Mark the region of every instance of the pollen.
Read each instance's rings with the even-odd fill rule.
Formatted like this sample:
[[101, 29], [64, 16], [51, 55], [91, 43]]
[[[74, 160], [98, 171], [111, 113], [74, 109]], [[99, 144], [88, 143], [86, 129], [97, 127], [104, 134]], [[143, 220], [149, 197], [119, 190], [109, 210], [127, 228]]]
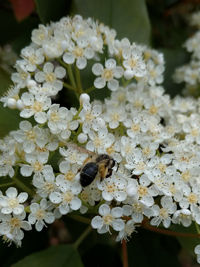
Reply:
[[140, 185], [138, 188], [138, 193], [140, 197], [146, 196], [148, 192], [147, 188], [143, 186]]
[[9, 207], [14, 208], [15, 208], [19, 205], [19, 201], [15, 198], [11, 199], [9, 199], [8, 202]]
[[38, 209], [36, 213], [36, 216], [38, 220], [42, 220], [45, 216], [45, 211], [41, 209]]
[[30, 130], [31, 131], [26, 132], [27, 139], [34, 141], [36, 137], [36, 135], [34, 131]]
[[75, 174], [71, 171], [70, 171], [66, 173], [65, 176], [65, 180], [72, 181], [74, 178]]
[[190, 204], [194, 204], [197, 203], [197, 195], [193, 193], [190, 193], [188, 197], [187, 198]]
[[50, 116], [51, 121], [55, 122], [59, 121], [59, 116], [57, 112], [52, 112]]
[[165, 219], [168, 217], [168, 213], [166, 209], [162, 208], [160, 210], [160, 216]]
[[72, 193], [72, 192], [69, 191], [65, 193], [63, 199], [65, 201], [68, 203], [71, 202], [74, 196]]
[[21, 223], [20, 219], [14, 217], [13, 219], [12, 217], [10, 221], [11, 229], [20, 228], [21, 227]]
[[33, 110], [36, 112], [41, 112], [43, 110], [43, 106], [41, 102], [35, 101], [33, 105]]
[[84, 52], [83, 48], [77, 47], [76, 47], [73, 52], [76, 57], [83, 57], [84, 53]]
[[56, 77], [54, 73], [47, 73], [45, 77], [46, 81], [50, 83], [54, 82], [56, 79]]
[[107, 81], [111, 80], [113, 77], [113, 71], [110, 69], [105, 69], [102, 74], [102, 77]]
[[132, 124], [131, 129], [133, 132], [137, 132], [141, 129], [140, 128], [139, 124]]
[[108, 225], [110, 225], [111, 224], [113, 220], [113, 216], [110, 214], [103, 216], [104, 223]]
[[37, 171], [42, 171], [43, 167], [43, 166], [40, 162], [36, 161], [34, 165], [34, 170]]
[[135, 68], [137, 65], [137, 60], [136, 60], [132, 58], [130, 59], [129, 59], [128, 63], [131, 68]]
[[153, 115], [156, 114], [157, 114], [158, 110], [158, 108], [154, 105], [152, 105], [149, 110], [149, 113]]

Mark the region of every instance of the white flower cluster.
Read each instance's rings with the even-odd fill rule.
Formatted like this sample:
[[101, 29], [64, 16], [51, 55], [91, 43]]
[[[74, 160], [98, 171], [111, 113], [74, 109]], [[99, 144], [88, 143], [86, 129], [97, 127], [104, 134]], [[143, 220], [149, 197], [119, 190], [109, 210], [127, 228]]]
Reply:
[[[88, 212], [92, 227], [100, 233], [117, 232], [116, 240], [127, 239], [146, 218], [152, 226], [158, 226], [162, 223], [167, 229], [172, 223], [188, 227], [193, 221], [200, 225], [200, 184], [199, 180], [200, 166], [200, 115], [199, 117], [200, 101], [189, 98], [176, 97], [173, 101], [165, 94], [162, 86], [164, 66], [163, 55], [147, 47], [129, 43], [128, 39], [117, 40], [115, 31], [90, 19], [84, 20], [79, 15], [72, 18], [65, 18], [48, 26], [39, 25], [39, 29], [32, 31], [32, 44], [22, 50], [22, 59], [17, 61], [16, 66], [17, 72], [12, 75], [14, 86], [1, 100], [5, 106], [20, 109], [20, 116], [25, 119], [34, 117], [34, 124], [26, 120], [22, 120], [18, 130], [10, 132], [0, 143], [0, 176], [5, 177], [29, 193], [29, 199], [27, 194], [22, 192], [17, 196], [16, 188], [10, 187], [0, 198], [0, 235], [20, 245], [23, 237], [22, 229], [29, 231], [34, 224], [37, 231], [41, 231], [46, 223], [50, 224], [57, 218], [75, 211], [84, 214]], [[81, 187], [80, 174], [82, 169], [92, 156], [93, 162], [99, 154], [105, 154], [117, 162], [108, 176], [103, 181], [98, 173], [87, 187]], [[80, 71], [86, 67], [89, 60], [95, 61], [90, 71], [95, 75], [92, 86], [98, 89], [105, 87], [111, 90], [111, 96], [101, 101], [96, 99], [91, 102], [86, 88], [80, 88]], [[69, 82], [65, 89], [73, 90], [80, 98], [80, 109], [63, 107], [55, 103], [55, 96]], [[104, 51], [108, 52], [108, 57], [102, 64], [100, 60]], [[27, 177], [24, 185], [22, 177]], [[72, 72], [76, 72], [75, 78]], [[56, 155], [56, 163], [53, 156]]]
[[176, 69], [174, 75], [174, 79], [177, 83], [181, 83], [183, 82], [185, 83], [185, 87], [183, 91], [185, 94], [190, 95], [199, 96], [200, 76], [200, 48], [199, 44], [200, 40], [200, 13], [199, 11], [191, 15], [190, 22], [190, 24], [197, 27], [197, 29], [198, 29], [194, 35], [187, 39], [187, 40], [184, 45], [185, 49], [186, 48], [187, 52], [191, 53], [191, 58], [189, 63], [182, 66]]

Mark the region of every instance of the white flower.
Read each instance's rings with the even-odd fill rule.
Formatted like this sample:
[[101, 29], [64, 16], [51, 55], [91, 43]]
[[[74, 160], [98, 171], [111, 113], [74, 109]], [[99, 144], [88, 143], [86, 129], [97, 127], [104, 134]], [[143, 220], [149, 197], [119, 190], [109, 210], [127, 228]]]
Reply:
[[45, 112], [43, 112], [47, 110], [50, 108], [51, 104], [51, 99], [48, 97], [47, 96], [38, 94], [36, 95], [35, 96], [29, 93], [23, 93], [21, 99], [23, 103], [24, 107], [24, 109], [20, 112], [20, 116], [24, 118], [29, 118], [34, 115], [34, 118], [36, 122], [41, 123], [45, 123], [47, 119], [47, 116]]
[[43, 71], [40, 71], [35, 74], [35, 78], [37, 82], [42, 83], [43, 83], [43, 86], [52, 86], [52, 90], [54, 90], [54, 94], [56, 94], [62, 89], [63, 85], [63, 83], [58, 79], [61, 79], [65, 77], [66, 75], [66, 71], [63, 67], [59, 66], [55, 67], [55, 70], [53, 64], [49, 62], [46, 62], [43, 67]]
[[110, 232], [110, 226], [116, 231], [121, 231], [124, 229], [125, 225], [124, 221], [121, 219], [120, 218], [123, 214], [123, 209], [119, 207], [116, 207], [112, 209], [106, 204], [104, 204], [99, 207], [99, 214], [102, 216], [96, 216], [92, 219], [91, 224], [91, 225], [94, 229], [98, 229], [98, 233], [102, 234], [103, 233]]
[[30, 210], [31, 212], [28, 217], [28, 220], [30, 224], [35, 224], [35, 227], [37, 231], [41, 231], [45, 225], [45, 222], [49, 224], [54, 222], [55, 218], [53, 214], [53, 213], [48, 211], [49, 204], [46, 199], [42, 199], [40, 202], [40, 204], [36, 203], [32, 203], [30, 206]]
[[24, 235], [22, 229], [28, 231], [32, 229], [30, 223], [24, 220], [26, 216], [26, 214], [24, 211], [23, 213], [19, 215], [15, 215], [11, 216], [10, 214], [5, 215], [1, 214], [0, 219], [1, 217], [0, 230], [0, 234], [2, 235], [10, 241], [16, 243], [17, 246], [21, 246], [21, 240], [23, 239]]
[[108, 87], [111, 91], [115, 91], [118, 89], [119, 85], [119, 83], [117, 79], [121, 78], [123, 74], [123, 68], [119, 66], [116, 66], [116, 61], [113, 59], [107, 59], [105, 63], [105, 69], [102, 64], [98, 63], [95, 63], [92, 68], [92, 72], [97, 76], [101, 76], [100, 77], [96, 78], [94, 82], [94, 86], [99, 89], [100, 89], [106, 86], [106, 82]]
[[107, 201], [111, 201], [114, 199], [119, 202], [123, 201], [125, 200], [127, 196], [126, 189], [127, 183], [125, 179], [124, 180], [123, 175], [119, 175], [117, 172], [113, 172], [112, 176], [103, 180], [102, 182], [98, 184], [98, 189], [102, 191], [102, 197]]
[[81, 70], [85, 68], [87, 64], [87, 59], [92, 59], [94, 56], [94, 51], [91, 47], [87, 47], [88, 43], [86, 38], [85, 40], [87, 41], [85, 43], [83, 39], [78, 42], [78, 45], [75, 45], [72, 41], [68, 47], [69, 52], [64, 53], [63, 57], [63, 61], [68, 64], [73, 64], [76, 60], [76, 64], [77, 68]]
[[47, 142], [48, 140], [46, 136], [46, 133], [40, 128], [38, 126], [32, 127], [31, 123], [27, 121], [21, 121], [19, 126], [20, 128], [21, 129], [13, 133], [13, 135], [17, 142], [21, 143], [23, 147], [23, 150], [27, 153], [32, 153], [36, 148], [36, 146], [39, 146], [41, 148], [43, 148]]
[[70, 183], [63, 185], [63, 184], [59, 187], [61, 191], [62, 192], [52, 192], [49, 197], [50, 201], [55, 204], [59, 204], [59, 210], [61, 214], [66, 214], [70, 212], [72, 210], [78, 210], [81, 206], [81, 201], [77, 196], [81, 191], [81, 187], [79, 182], [71, 184], [72, 183]]
[[125, 224], [124, 230], [123, 228], [118, 234], [116, 238], [116, 241], [129, 240], [129, 239], [133, 232], [135, 232], [135, 222], [132, 220], [128, 220]]
[[1, 212], [4, 214], [10, 214], [12, 213], [16, 215], [22, 214], [24, 210], [24, 205], [20, 204], [23, 203], [27, 200], [28, 196], [29, 195], [25, 192], [20, 193], [17, 197], [17, 193], [18, 195], [17, 189], [13, 187], [9, 187], [6, 191], [6, 196], [1, 196], [0, 199], [0, 204], [2, 207]]
[[21, 50], [21, 56], [25, 59], [26, 63], [26, 67], [27, 71], [32, 72], [33, 72], [37, 69], [37, 65], [39, 65], [43, 63], [44, 61], [43, 49], [39, 48], [40, 49], [37, 49], [32, 46], [28, 46]]
[[129, 80], [135, 76], [136, 77], [143, 77], [146, 73], [146, 66], [142, 58], [142, 55], [140, 51], [134, 45], [133, 47], [124, 49], [123, 52], [123, 65], [125, 69], [124, 73], [124, 77]]
[[101, 128], [98, 132], [98, 133], [93, 132], [95, 131], [90, 131], [88, 135], [89, 135], [89, 139], [86, 145], [86, 149], [87, 149], [90, 151], [96, 152], [99, 154], [104, 154], [106, 153], [106, 149], [110, 147], [114, 142], [115, 138], [114, 135], [108, 132], [107, 128]]
[[152, 208], [155, 216], [151, 221], [151, 225], [155, 225], [157, 226], [162, 222], [164, 227], [167, 228], [170, 226], [171, 222], [171, 216], [169, 216], [175, 212], [177, 208], [175, 203], [173, 202], [172, 198], [167, 196], [163, 196], [161, 200], [161, 202], [162, 208], [161, 208], [157, 205], [156, 205]]
[[194, 251], [197, 256], [197, 262], [200, 263], [200, 245], [199, 245], [195, 246], [195, 247]]

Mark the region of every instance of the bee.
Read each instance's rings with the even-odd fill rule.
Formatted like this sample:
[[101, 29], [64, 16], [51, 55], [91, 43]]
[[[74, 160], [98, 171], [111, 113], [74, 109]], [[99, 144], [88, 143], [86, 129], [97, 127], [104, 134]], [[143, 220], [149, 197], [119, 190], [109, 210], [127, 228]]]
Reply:
[[112, 175], [113, 167], [115, 166], [116, 162], [115, 160], [108, 155], [106, 154], [101, 154], [94, 157], [92, 157], [88, 160], [86, 160], [86, 163], [82, 169], [81, 167], [80, 174], [80, 185], [81, 183], [82, 187], [85, 187], [91, 184], [95, 178], [96, 178], [99, 174], [101, 182], [104, 178], [107, 178], [111, 176]]
[[85, 160], [83, 164], [84, 166], [77, 171], [80, 172], [80, 183], [82, 187], [85, 187], [91, 184], [97, 176], [99, 176], [101, 181], [105, 178], [109, 178], [112, 174], [113, 168], [117, 163], [117, 167], [116, 172], [118, 169], [119, 165], [113, 158], [106, 154], [101, 154], [97, 155], [97, 154], [82, 147], [78, 147], [76, 144], [71, 143], [67, 143], [68, 148], [72, 148], [77, 150], [81, 152], [79, 153], [84, 153], [89, 154], [89, 157]]

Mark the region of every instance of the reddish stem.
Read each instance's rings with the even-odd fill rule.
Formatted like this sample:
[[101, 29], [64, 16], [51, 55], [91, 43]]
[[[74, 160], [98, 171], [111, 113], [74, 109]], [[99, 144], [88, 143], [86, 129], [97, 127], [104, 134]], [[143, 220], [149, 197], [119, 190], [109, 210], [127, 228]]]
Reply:
[[148, 221], [143, 221], [141, 225], [144, 228], [150, 231], [151, 231], [162, 234], [172, 236], [187, 237], [196, 238], [200, 238], [200, 234], [186, 233], [180, 232], [176, 232], [169, 230], [163, 229], [149, 225], [147, 222]]
[[122, 251], [123, 263], [123, 267], [128, 267], [128, 256], [127, 249], [127, 245], [125, 240], [122, 240]]

